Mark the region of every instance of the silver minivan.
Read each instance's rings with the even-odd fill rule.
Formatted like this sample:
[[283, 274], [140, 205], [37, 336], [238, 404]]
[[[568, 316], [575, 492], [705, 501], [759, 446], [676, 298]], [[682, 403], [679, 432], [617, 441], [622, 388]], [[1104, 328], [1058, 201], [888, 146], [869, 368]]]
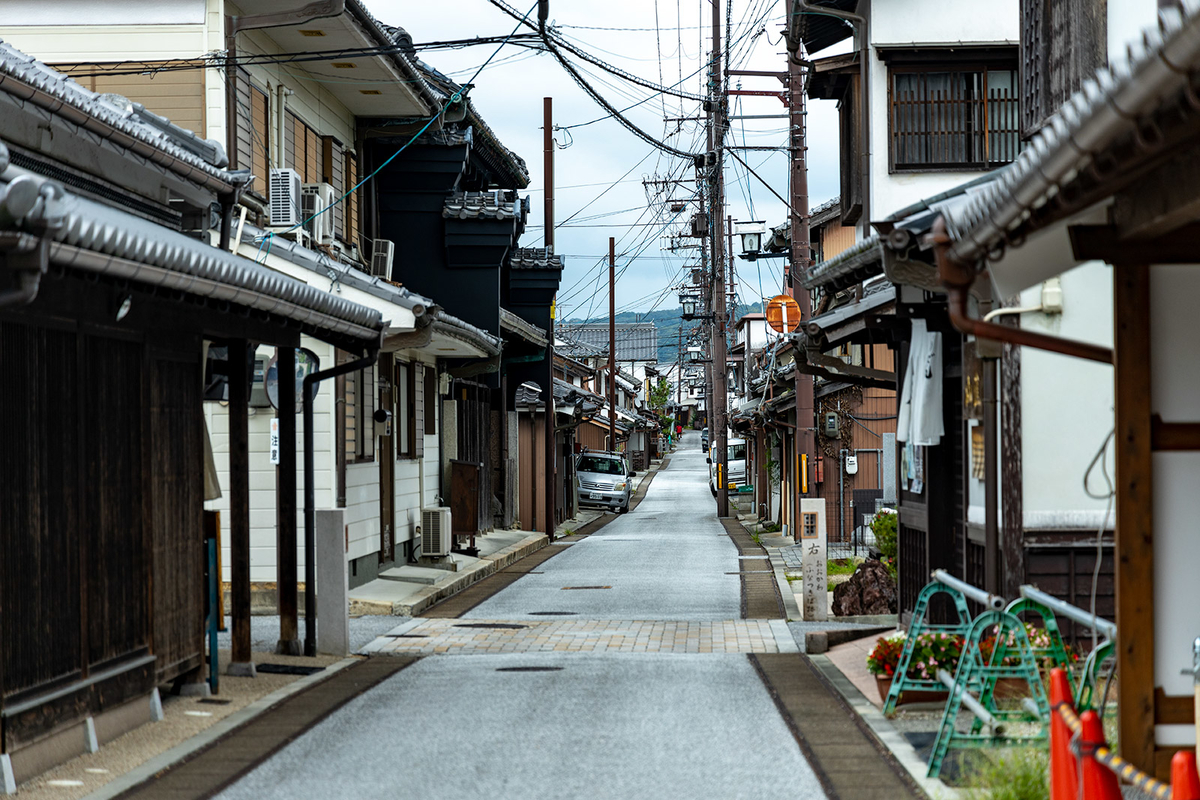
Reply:
[[585, 452], [578, 457], [576, 464], [576, 487], [579, 506], [597, 506], [620, 513], [628, 512], [633, 474], [629, 469], [624, 455], [620, 453], [600, 452]]

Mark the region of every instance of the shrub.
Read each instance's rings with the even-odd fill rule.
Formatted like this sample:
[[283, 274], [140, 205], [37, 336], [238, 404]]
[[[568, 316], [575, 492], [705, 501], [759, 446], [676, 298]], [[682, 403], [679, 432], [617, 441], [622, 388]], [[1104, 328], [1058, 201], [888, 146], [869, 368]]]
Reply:
[[882, 556], [881, 560], [895, 580], [897, 573], [898, 531], [897, 513], [890, 510], [883, 510], [876, 514], [871, 521], [870, 526], [875, 538], [876, 545], [880, 551]]

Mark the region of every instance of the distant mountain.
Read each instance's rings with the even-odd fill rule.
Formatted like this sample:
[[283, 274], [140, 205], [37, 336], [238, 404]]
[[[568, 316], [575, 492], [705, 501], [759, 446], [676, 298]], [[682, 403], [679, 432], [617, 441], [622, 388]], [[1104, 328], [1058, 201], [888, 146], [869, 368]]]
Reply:
[[[700, 325], [699, 321], [685, 322], [681, 319], [682, 307], [671, 309], [662, 309], [649, 312], [625, 312], [617, 314], [616, 322], [620, 323], [643, 322], [648, 321], [654, 323], [657, 332], [658, 350], [658, 359], [660, 363], [669, 363], [677, 360], [680, 337], [679, 332], [680, 326], [684, 325], [684, 338], [686, 347], [686, 336], [689, 330]], [[748, 313], [761, 313], [763, 309], [762, 303], [758, 302], [750, 305], [740, 304], [733, 319], [737, 319]], [[607, 316], [588, 318], [566, 320], [571, 323], [597, 323], [609, 321]]]

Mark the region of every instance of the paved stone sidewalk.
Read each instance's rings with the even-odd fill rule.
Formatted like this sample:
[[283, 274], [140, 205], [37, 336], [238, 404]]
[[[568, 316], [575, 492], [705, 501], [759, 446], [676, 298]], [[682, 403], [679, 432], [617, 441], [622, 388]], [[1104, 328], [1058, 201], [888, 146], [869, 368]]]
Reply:
[[373, 654], [403, 655], [476, 654], [552, 652], [723, 653], [759, 653], [798, 652], [798, 646], [783, 620], [672, 621], [558, 620], [545, 622], [461, 619], [430, 619], [411, 626], [402, 626], [391, 634], [378, 639], [367, 650]]

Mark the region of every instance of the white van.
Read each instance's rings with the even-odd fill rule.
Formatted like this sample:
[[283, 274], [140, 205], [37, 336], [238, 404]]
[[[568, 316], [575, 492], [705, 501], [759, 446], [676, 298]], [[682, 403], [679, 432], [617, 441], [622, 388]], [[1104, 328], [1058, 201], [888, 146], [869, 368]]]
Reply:
[[[747, 444], [744, 439], [731, 437], [727, 441], [727, 474], [724, 479], [728, 489], [733, 490], [745, 485], [747, 481]], [[709, 465], [709, 482], [710, 490], [715, 497], [717, 490], [717, 456], [715, 442], [709, 449], [709, 455], [707, 460]]]

